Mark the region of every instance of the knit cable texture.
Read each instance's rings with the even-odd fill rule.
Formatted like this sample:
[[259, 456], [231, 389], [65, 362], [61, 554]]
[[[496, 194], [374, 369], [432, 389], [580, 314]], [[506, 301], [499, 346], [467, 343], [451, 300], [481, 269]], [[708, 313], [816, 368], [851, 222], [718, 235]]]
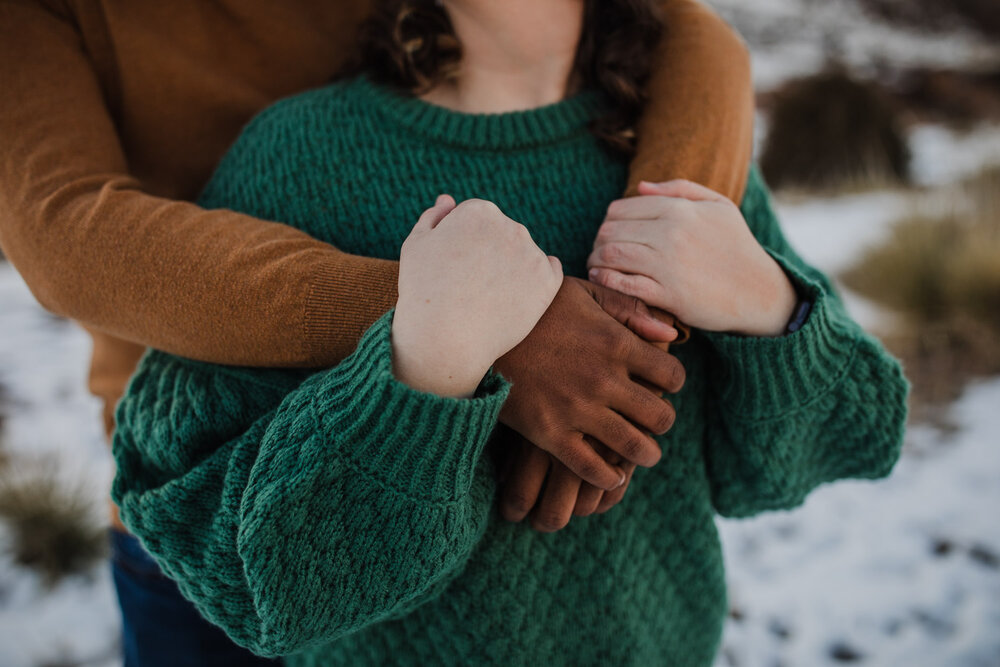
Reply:
[[[497, 418], [509, 386], [500, 376], [489, 374], [472, 400], [447, 399], [414, 391], [394, 380], [391, 370], [390, 313], [370, 328], [354, 354], [334, 369], [317, 372], [222, 367], [149, 352], [119, 405], [114, 450], [118, 468], [113, 494], [125, 521], [199, 609], [239, 643], [265, 655], [286, 655], [293, 665], [711, 665], [726, 609], [724, 574], [714, 515], [742, 516], [797, 506], [818, 484], [846, 477], [875, 478], [887, 475], [900, 454], [908, 388], [897, 362], [849, 318], [828, 279], [799, 258], [781, 235], [766, 188], [753, 170], [741, 209], [755, 236], [814, 304], [803, 328], [779, 339], [697, 332], [687, 344], [671, 348], [687, 369], [687, 384], [672, 400], [678, 421], [660, 441], [664, 458], [652, 469], [638, 469], [623, 502], [606, 514], [576, 519], [554, 535], [503, 521], [495, 507], [496, 481], [487, 449], [505, 444]], [[495, 115], [457, 114], [386, 90], [360, 78], [289, 98], [269, 108], [248, 126], [205, 191], [201, 202], [286, 222], [349, 252], [393, 259], [416, 218], [439, 192], [489, 199], [527, 226], [542, 249], [561, 258], [567, 274], [580, 275], [606, 208], [625, 184], [625, 164], [603, 152], [585, 128], [603, 102], [591, 93], [534, 111]]]

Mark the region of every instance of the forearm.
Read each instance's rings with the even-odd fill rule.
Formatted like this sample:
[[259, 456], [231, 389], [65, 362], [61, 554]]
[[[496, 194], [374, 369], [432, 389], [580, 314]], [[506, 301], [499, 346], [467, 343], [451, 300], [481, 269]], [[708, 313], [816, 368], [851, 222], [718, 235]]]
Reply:
[[[120, 469], [113, 489], [125, 520], [207, 618], [223, 627], [237, 642], [268, 655], [286, 654], [397, 615], [435, 596], [461, 567], [484, 531], [495, 488], [482, 452], [507, 391], [502, 379], [492, 376], [473, 400], [446, 399], [409, 390], [392, 379], [387, 318], [382, 318], [362, 340], [357, 351], [337, 368], [313, 375], [289, 392], [294, 376], [263, 370], [248, 384], [239, 381], [245, 370], [200, 365], [155, 353], [144, 361], [120, 409], [114, 452]], [[184, 396], [167, 411], [150, 408], [169, 397]]]
[[289, 227], [225, 211], [207, 211], [186, 202], [151, 196], [130, 171], [102, 85], [73, 21], [44, 10], [42, 3], [0, 2], [0, 67], [4, 72], [4, 93], [0, 98], [0, 245], [44, 307], [116, 337], [193, 358], [222, 363], [267, 366], [321, 366], [333, 364], [351, 351], [363, 331], [395, 303], [396, 263], [347, 255]]
[[630, 166], [628, 194], [635, 195], [639, 180], [657, 182], [682, 178], [704, 185], [738, 203], [745, 188], [752, 147], [754, 103], [749, 54], [741, 39], [718, 15], [696, 0], [663, 0], [662, 4], [666, 33], [656, 52], [648, 89], [649, 100], [638, 127], [638, 151]]
[[96, 192], [83, 192], [85, 184], [65, 186], [38, 211], [21, 210], [4, 222], [4, 250], [42, 304], [47, 308], [111, 335], [190, 358], [234, 365], [273, 366], [330, 366], [349, 354], [366, 328], [395, 303], [398, 263], [349, 255], [292, 228], [224, 210], [207, 211], [192, 204], [146, 196], [125, 179], [105, 184]]
[[800, 259], [780, 232], [764, 186], [755, 172], [742, 209], [755, 235], [799, 287], [800, 292], [812, 302], [812, 310], [800, 331], [774, 338], [704, 333], [713, 352], [709, 385], [716, 413], [707, 428], [706, 459], [717, 509], [725, 515], [744, 516], [765, 510], [795, 507], [819, 484], [841, 478], [879, 478], [888, 474], [898, 458], [905, 424], [908, 386], [898, 362], [848, 316], [827, 277]]

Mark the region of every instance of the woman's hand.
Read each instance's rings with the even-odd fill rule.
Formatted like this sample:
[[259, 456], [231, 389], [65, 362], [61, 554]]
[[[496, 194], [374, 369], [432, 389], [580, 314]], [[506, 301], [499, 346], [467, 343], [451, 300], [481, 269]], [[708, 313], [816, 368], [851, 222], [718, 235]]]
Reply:
[[493, 203], [470, 199], [457, 206], [451, 196], [441, 195], [433, 207], [424, 212], [402, 246], [399, 275], [399, 294], [392, 326], [393, 371], [401, 381], [419, 390], [455, 397], [471, 395], [493, 363], [525, 338], [551, 303], [563, 280], [560, 260], [545, 255], [532, 240], [526, 228], [505, 216]]
[[588, 261], [591, 281], [636, 297], [647, 304], [670, 312], [689, 325], [711, 331], [725, 331], [754, 336], [777, 336], [783, 332], [796, 303], [796, 293], [786, 274], [755, 239], [737, 207], [725, 197], [693, 182], [678, 180], [657, 184], [642, 182], [639, 186], [640, 196], [616, 201], [611, 204]]

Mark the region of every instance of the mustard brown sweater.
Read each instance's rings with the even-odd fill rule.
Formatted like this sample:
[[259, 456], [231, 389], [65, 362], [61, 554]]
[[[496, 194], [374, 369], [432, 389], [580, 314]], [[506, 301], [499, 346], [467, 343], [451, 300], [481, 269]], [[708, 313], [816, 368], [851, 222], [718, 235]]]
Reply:
[[[330, 370], [317, 372], [210, 365], [154, 351], [144, 358], [119, 408], [114, 453], [119, 466], [113, 492], [127, 524], [208, 619], [220, 625], [240, 644], [298, 665], [711, 665], [726, 608], [723, 566], [713, 515], [743, 516], [797, 505], [819, 484], [845, 477], [875, 478], [887, 475], [898, 457], [905, 418], [906, 383], [896, 362], [848, 317], [826, 277], [803, 262], [783, 238], [759, 174], [752, 172], [740, 207], [754, 235], [812, 300], [814, 306], [802, 330], [776, 339], [701, 333], [673, 350], [687, 370], [687, 383], [674, 400], [678, 421], [659, 441], [665, 455], [655, 468], [637, 470], [625, 499], [607, 514], [575, 519], [559, 533], [545, 534], [503, 520], [495, 506], [496, 481], [487, 451], [508, 386], [501, 377], [488, 376], [472, 400], [447, 399], [409, 389], [392, 377], [389, 312], [368, 330], [354, 354]], [[626, 186], [626, 165], [606, 154], [584, 128], [603, 102], [591, 93], [531, 111], [485, 116], [460, 114], [405, 97], [360, 78], [286, 99], [257, 116], [221, 163], [200, 203], [282, 220], [348, 252], [394, 260], [418, 213], [440, 192], [489, 199], [526, 226], [545, 252], [559, 256], [567, 272], [580, 275], [607, 205]]]
[[[110, 434], [114, 406], [146, 345], [206, 361], [259, 366], [329, 367], [353, 350], [362, 333], [395, 302], [396, 263], [347, 253], [288, 226], [224, 210], [207, 211], [191, 203], [249, 118], [276, 99], [328, 82], [353, 48], [353, 36], [372, 3], [367, 0], [171, 0], [165, 3], [124, 0], [0, 0], [0, 246], [44, 307], [83, 323], [94, 337], [90, 389], [105, 401], [105, 421]], [[640, 127], [641, 140], [629, 183], [685, 176], [738, 199], [744, 186], [750, 150], [753, 107], [748, 55], [740, 40], [716, 15], [694, 0], [662, 0], [668, 33], [657, 53], [649, 109]]]

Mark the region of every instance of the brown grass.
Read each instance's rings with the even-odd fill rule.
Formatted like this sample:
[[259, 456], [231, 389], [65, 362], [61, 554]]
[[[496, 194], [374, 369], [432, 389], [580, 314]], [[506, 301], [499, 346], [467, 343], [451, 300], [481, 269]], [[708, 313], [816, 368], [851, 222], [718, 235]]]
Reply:
[[908, 116], [920, 122], [942, 123], [958, 129], [969, 129], [982, 122], [997, 122], [1000, 118], [1000, 67], [967, 71], [951, 69], [916, 67], [892, 73], [891, 94], [899, 107], [906, 109]]
[[759, 162], [767, 182], [776, 188], [794, 188], [827, 192], [903, 183], [908, 180], [909, 150], [894, 107], [882, 90], [874, 84], [853, 79], [844, 70], [836, 69], [790, 82], [769, 97], [770, 114], [769, 127]]
[[0, 517], [9, 527], [12, 538], [9, 546], [14, 562], [37, 571], [47, 585], [53, 585], [64, 576], [89, 572], [95, 564], [104, 558], [107, 547], [106, 531], [96, 519], [92, 499], [78, 486], [68, 486], [59, 480], [50, 467], [23, 469], [9, 464], [0, 479]]
[[10, 406], [10, 401], [8, 391], [5, 385], [0, 382], [0, 476], [3, 475], [9, 461], [9, 454], [5, 445], [5, 424]]
[[842, 276], [846, 286], [903, 314], [906, 326], [886, 336], [886, 342], [903, 360], [913, 385], [916, 403], [934, 404], [954, 399], [969, 378], [1000, 373], [1000, 168], [987, 169], [961, 187], [951, 210], [940, 215], [917, 214], [898, 223], [888, 244], [872, 250]]

